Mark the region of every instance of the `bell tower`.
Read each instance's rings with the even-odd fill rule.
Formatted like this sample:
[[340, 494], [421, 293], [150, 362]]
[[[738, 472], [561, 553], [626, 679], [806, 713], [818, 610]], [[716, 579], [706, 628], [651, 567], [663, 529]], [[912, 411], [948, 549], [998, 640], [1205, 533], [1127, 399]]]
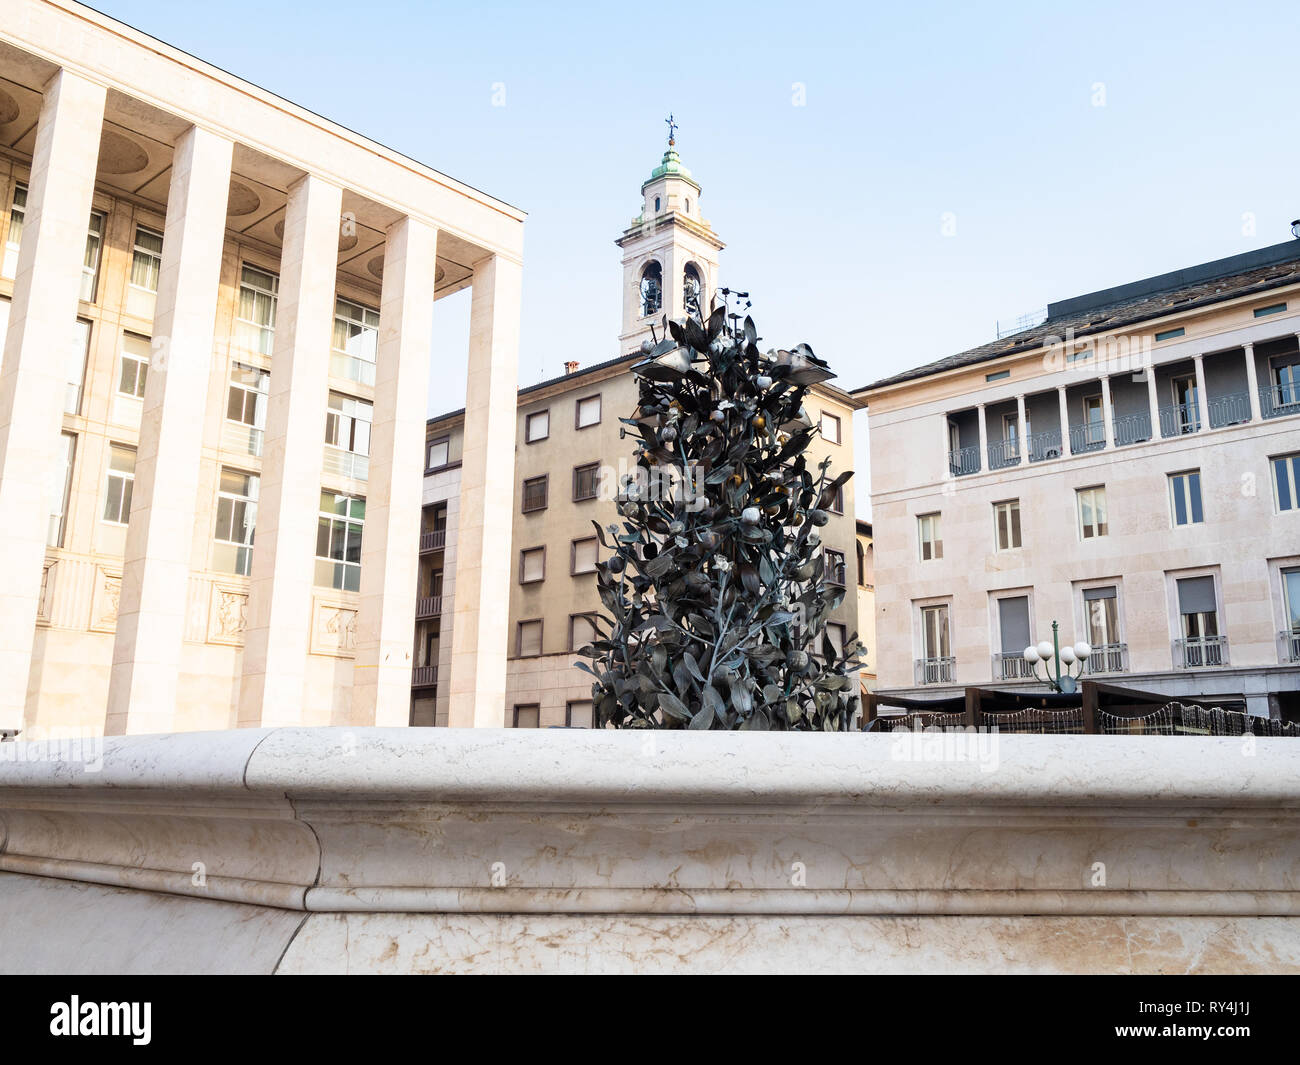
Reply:
[[662, 339], [661, 320], [685, 317], [696, 306], [707, 317], [713, 292], [718, 288], [718, 256], [724, 245], [700, 212], [700, 186], [680, 160], [675, 144], [676, 124], [670, 114], [668, 146], [661, 161], [641, 187], [642, 211], [616, 241], [623, 252], [623, 311], [619, 354], [635, 353], [644, 339], [649, 339], [651, 324]]

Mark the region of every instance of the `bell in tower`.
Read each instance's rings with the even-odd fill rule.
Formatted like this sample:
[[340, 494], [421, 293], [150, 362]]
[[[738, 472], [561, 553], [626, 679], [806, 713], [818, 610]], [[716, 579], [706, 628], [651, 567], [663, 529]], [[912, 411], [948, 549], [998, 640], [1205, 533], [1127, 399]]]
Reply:
[[641, 185], [641, 212], [616, 241], [623, 253], [624, 286], [623, 315], [620, 337], [620, 355], [638, 351], [642, 340], [651, 338], [651, 326], [662, 336], [662, 320], [707, 314], [711, 295], [719, 286], [718, 256], [724, 245], [700, 211], [700, 186], [682, 161], [676, 147], [677, 122], [669, 115], [669, 140], [661, 161]]

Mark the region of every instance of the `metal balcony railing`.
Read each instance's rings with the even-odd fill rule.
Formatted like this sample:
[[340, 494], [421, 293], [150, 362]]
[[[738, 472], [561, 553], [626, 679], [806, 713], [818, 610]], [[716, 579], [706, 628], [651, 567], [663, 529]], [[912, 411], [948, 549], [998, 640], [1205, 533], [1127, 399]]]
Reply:
[[1300, 663], [1300, 631], [1294, 630], [1284, 630], [1278, 633], [1280, 661], [1284, 663]]
[[1174, 668], [1190, 669], [1219, 667], [1229, 665], [1228, 640], [1226, 636], [1208, 636], [1174, 640]]
[[417, 619], [425, 619], [439, 616], [442, 612], [442, 605], [443, 597], [439, 595], [418, 597], [416, 615]]
[[988, 446], [988, 461], [990, 471], [1020, 464], [1020, 457], [1018, 440], [1013, 438], [990, 442]]
[[1070, 426], [1069, 431], [1070, 449], [1072, 454], [1079, 454], [1099, 450], [1105, 447], [1105, 433], [1103, 425], [1099, 422], [1090, 422], [1085, 424]]
[[949, 468], [952, 476], [961, 476], [980, 472], [980, 463], [979, 448], [977, 445], [949, 451]]
[[1116, 446], [1126, 446], [1151, 440], [1151, 420], [1149, 411], [1144, 411], [1127, 415], [1113, 419], [1113, 436]]
[[1090, 656], [1084, 662], [1083, 675], [1093, 675], [1128, 672], [1128, 653], [1126, 643], [1113, 643], [1093, 646]]
[[412, 673], [412, 687], [429, 687], [436, 686], [437, 680], [438, 666], [414, 666]]
[[954, 682], [955, 672], [955, 657], [951, 656], [924, 658], [915, 660], [915, 684], [949, 684]]
[[1034, 679], [1033, 665], [1024, 659], [1023, 652], [1016, 653], [1006, 652], [992, 654], [992, 678], [996, 681], [1027, 679]]
[[1292, 385], [1277, 384], [1260, 387], [1261, 413], [1263, 418], [1273, 418], [1287, 415], [1300, 414], [1300, 386]]
[[1200, 428], [1200, 417], [1196, 404], [1176, 404], [1159, 408], [1161, 435], [1166, 438], [1198, 432]]
[[1054, 460], [1062, 457], [1062, 444], [1060, 431], [1058, 430], [1031, 434], [1027, 438], [1027, 445], [1030, 463]]
[[1251, 417], [1249, 392], [1245, 391], [1211, 398], [1207, 402], [1210, 428], [1216, 428], [1249, 422]]
[[446, 529], [432, 531], [422, 532], [420, 538], [420, 552], [427, 552], [441, 550], [445, 549], [446, 533]]

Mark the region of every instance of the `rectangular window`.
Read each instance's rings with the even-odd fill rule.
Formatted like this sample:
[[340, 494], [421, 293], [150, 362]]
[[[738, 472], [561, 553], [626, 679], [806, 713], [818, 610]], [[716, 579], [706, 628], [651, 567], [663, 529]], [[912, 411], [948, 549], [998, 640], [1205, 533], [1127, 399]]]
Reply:
[[1254, 309], [1253, 314], [1255, 318], [1265, 317], [1274, 314], [1287, 311], [1287, 303], [1283, 302], [1259, 308]]
[[1195, 376], [1186, 376], [1173, 379], [1171, 383], [1173, 392], [1179, 434], [1198, 432], [1200, 418], [1198, 389]]
[[1022, 547], [1020, 508], [1018, 499], [993, 504], [995, 524], [995, 550], [1000, 551], [1012, 550]]
[[1102, 537], [1108, 535], [1108, 527], [1105, 490], [1104, 485], [1077, 490], [1077, 496], [1081, 539], [1086, 539]]
[[151, 352], [151, 339], [132, 333], [124, 332], [122, 340], [121, 363], [119, 372], [118, 393], [139, 399], [143, 399]]
[[528, 414], [525, 419], [525, 442], [530, 444], [549, 438], [549, 409]]
[[75, 323], [67, 354], [67, 381], [64, 410], [68, 414], [79, 414], [83, 395], [85, 374], [91, 339], [91, 322], [85, 319], [77, 318]]
[[336, 298], [336, 302], [330, 371], [333, 375], [369, 385], [374, 385], [379, 319], [379, 311], [347, 299]]
[[841, 623], [827, 622], [826, 627], [826, 634], [830, 641], [837, 659], [842, 659], [844, 655], [844, 649], [847, 637], [846, 626]]
[[840, 418], [823, 410], [820, 420], [820, 429], [822, 437], [830, 443], [841, 444], [841, 423]]
[[251, 350], [267, 355], [272, 353], [277, 304], [279, 277], [271, 273], [248, 265], [242, 265], [239, 294], [237, 334], [241, 344]]
[[573, 728], [591, 729], [595, 727], [594, 710], [594, 703], [590, 700], [572, 700], [566, 703], [566, 726]]
[[[1031, 642], [1028, 596], [1021, 595], [997, 599], [1001, 651], [1004, 657], [1012, 657], [1018, 662], [1023, 662], [1023, 652]], [[1003, 677], [1018, 676], [1018, 665], [1009, 671], [1004, 670]]]
[[518, 622], [516, 652], [517, 657], [535, 657], [542, 654], [542, 643], [543, 623], [541, 618]]
[[1083, 397], [1083, 405], [1085, 442], [1087, 446], [1103, 445], [1105, 440], [1104, 409], [1101, 394]]
[[1279, 512], [1300, 510], [1300, 452], [1271, 458], [1276, 507]]
[[47, 535], [47, 547], [62, 547], [64, 543], [67, 515], [70, 502], [70, 494], [77, 439], [74, 433], [63, 432], [60, 438], [60, 465], [63, 475], [62, 490], [55, 499], [56, 509], [51, 510]]
[[1183, 665], [1190, 668], [1225, 664], [1217, 619], [1217, 607], [1214, 577], [1209, 575], [1177, 579], [1176, 583], [1183, 642]]
[[586, 538], [573, 540], [571, 544], [571, 574], [576, 575], [595, 571], [597, 562], [597, 537]]
[[251, 572], [251, 562], [260, 480], [259, 475], [222, 467], [220, 474], [216, 522], [214, 535], [213, 570], [249, 576]]
[[1200, 478], [1199, 469], [1168, 475], [1171, 506], [1171, 517], [1174, 527], [1203, 523], [1203, 515]]
[[828, 509], [833, 513], [842, 515], [844, 512], [844, 500], [843, 485], [841, 484], [836, 486], [828, 505]]
[[513, 728], [540, 728], [540, 708], [538, 704], [515, 705], [513, 712]]
[[373, 415], [373, 405], [368, 401], [331, 391], [329, 395], [325, 432], [325, 445], [361, 456], [368, 456]]
[[124, 525], [128, 523], [135, 471], [136, 449], [129, 445], [111, 444], [109, 466], [106, 484], [103, 518], [105, 522]]
[[163, 241], [163, 234], [138, 224], [135, 231], [130, 285], [157, 293], [161, 264], [161, 256]]
[[600, 466], [598, 462], [575, 467], [573, 471], [573, 500], [578, 502], [597, 498]]
[[921, 560], [934, 560], [943, 558], [943, 546], [941, 534], [939, 513], [933, 513], [918, 516], [918, 528]]
[[81, 301], [93, 303], [95, 299], [105, 219], [104, 214], [92, 211], [90, 218], [84, 256], [80, 296]]
[[947, 658], [950, 654], [948, 623], [948, 605], [925, 606], [921, 611], [922, 623], [923, 655], [926, 659]]
[[449, 437], [442, 437], [428, 443], [427, 450], [426, 469], [431, 471], [442, 468], [449, 464]]
[[365, 499], [323, 489], [320, 496], [315, 572], [314, 578], [317, 586], [326, 587], [353, 592], [359, 591], [362, 539], [366, 503]]
[[1181, 326], [1176, 328], [1155, 333], [1155, 341], [1160, 342], [1184, 336], [1186, 330]]
[[237, 362], [232, 362], [228, 392], [226, 418], [229, 423], [223, 439], [223, 447], [257, 456], [261, 455], [266, 421], [269, 386], [269, 371]]
[[595, 641], [598, 637], [595, 622], [591, 615], [583, 614], [570, 615], [570, 635], [569, 650], [575, 652], [581, 648]]
[[1010, 374], [1010, 370], [1004, 370], [1000, 371], [997, 371], [986, 374], [986, 382], [992, 382], [1009, 378]]
[[839, 551], [824, 549], [825, 559], [826, 582], [841, 587], [846, 585], [846, 567], [844, 553]]
[[529, 513], [546, 509], [548, 502], [548, 474], [543, 476], [527, 479], [523, 483], [523, 494], [522, 513]]
[[1083, 590], [1083, 595], [1088, 633], [1088, 641], [1094, 650], [1122, 643], [1119, 628], [1117, 601], [1117, 590], [1114, 585]]
[[28, 189], [26, 185], [16, 184], [11, 207], [3, 261], [3, 276], [11, 278], [16, 277], [18, 256], [24, 227]]
[[535, 547], [521, 550], [520, 557], [519, 583], [524, 584], [538, 582], [544, 580], [545, 564], [545, 547]]
[[1293, 635], [1300, 635], [1300, 567], [1283, 569], [1280, 573], [1283, 595], [1284, 619], [1284, 626], [1286, 631]]
[[575, 404], [575, 428], [581, 429], [599, 424], [601, 420], [601, 395], [599, 394], [579, 399]]

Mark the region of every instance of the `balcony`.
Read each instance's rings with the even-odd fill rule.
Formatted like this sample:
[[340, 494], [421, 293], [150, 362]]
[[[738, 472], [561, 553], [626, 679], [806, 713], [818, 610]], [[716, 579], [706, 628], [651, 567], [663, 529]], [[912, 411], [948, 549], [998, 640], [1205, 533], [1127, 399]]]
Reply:
[[1193, 669], [1222, 667], [1229, 665], [1228, 639], [1225, 635], [1185, 638], [1174, 641], [1174, 667], [1181, 669]]
[[1260, 387], [1261, 413], [1263, 418], [1268, 419], [1289, 415], [1300, 414], [1300, 386], [1281, 384]]
[[420, 552], [422, 553], [445, 550], [446, 533], [445, 529], [422, 532], [420, 536]]
[[1279, 658], [1281, 663], [1300, 663], [1300, 631], [1294, 630], [1284, 630], [1278, 633], [1279, 649]]
[[988, 443], [988, 461], [990, 471], [1020, 464], [1020, 459], [1018, 439], [1012, 438]]
[[979, 447], [975, 445], [954, 450], [950, 450], [948, 457], [951, 476], [963, 476], [979, 472], [981, 468], [979, 451]]
[[1081, 454], [1102, 449], [1105, 445], [1105, 430], [1101, 422], [1090, 422], [1083, 424], [1070, 426], [1069, 431], [1070, 448], [1071, 454]]
[[1250, 394], [1244, 391], [1210, 398], [1207, 403], [1210, 428], [1219, 428], [1225, 426], [1248, 423], [1251, 419]]
[[1149, 411], [1126, 415], [1113, 419], [1112, 427], [1115, 446], [1119, 447], [1145, 442], [1151, 439], [1151, 420]]
[[924, 658], [915, 660], [915, 683], [919, 685], [928, 684], [954, 684], [955, 672], [955, 657], [951, 656], [944, 657]]
[[1112, 643], [1093, 646], [1091, 654], [1084, 662], [1083, 675], [1087, 676], [1128, 672], [1128, 653], [1126, 643]]
[[442, 594], [432, 596], [425, 596], [417, 598], [416, 616], [418, 620], [428, 619], [440, 616], [442, 612], [443, 600]]
[[1201, 428], [1199, 411], [1196, 405], [1187, 403], [1159, 407], [1159, 415], [1162, 438], [1170, 438], [1197, 432]]
[[412, 673], [412, 686], [416, 688], [436, 686], [437, 682], [438, 666], [424, 665], [426, 666], [414, 666]]
[[994, 653], [992, 657], [992, 678], [996, 681], [1001, 681], [1034, 679], [1033, 664], [1025, 660], [1022, 653]]
[[1056, 430], [1029, 434], [1027, 438], [1027, 445], [1029, 456], [1029, 461], [1033, 463], [1058, 459], [1062, 457], [1062, 444], [1060, 431]]

